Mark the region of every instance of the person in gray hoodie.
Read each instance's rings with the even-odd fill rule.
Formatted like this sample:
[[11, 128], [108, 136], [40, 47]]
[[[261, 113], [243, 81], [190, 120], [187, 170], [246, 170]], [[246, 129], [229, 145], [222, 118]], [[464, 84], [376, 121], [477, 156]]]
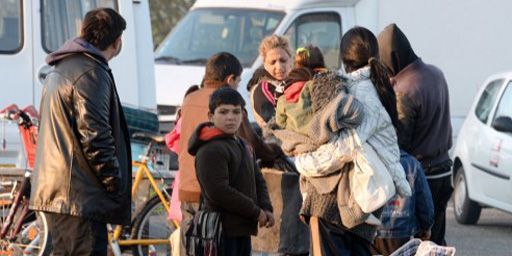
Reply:
[[381, 60], [387, 68], [390, 74], [390, 79], [396, 94], [399, 123], [398, 135], [400, 148], [406, 151], [418, 159], [423, 166], [432, 194], [435, 215], [434, 224], [432, 228], [431, 240], [440, 245], [446, 245], [445, 236], [445, 214], [448, 201], [452, 193], [452, 189], [450, 181], [451, 167], [452, 163], [447, 152], [452, 147], [452, 132], [450, 115], [448, 86], [442, 71], [438, 68], [432, 65], [424, 63], [414, 52], [407, 38], [396, 24], [389, 24], [378, 36], [379, 49]]

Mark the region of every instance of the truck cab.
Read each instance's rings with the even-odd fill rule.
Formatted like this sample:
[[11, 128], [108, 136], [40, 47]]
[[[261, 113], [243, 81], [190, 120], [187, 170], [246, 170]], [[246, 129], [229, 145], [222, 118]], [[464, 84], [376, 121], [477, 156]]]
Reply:
[[[153, 130], [158, 131], [158, 126], [156, 114], [156, 100], [154, 78], [153, 53], [153, 46], [148, 1], [132, 0], [74, 0], [70, 1], [48, 0], [34, 1], [12, 0], [0, 1], [0, 76], [3, 82], [0, 97], [0, 110], [13, 103], [22, 108], [28, 105], [32, 105], [39, 108], [43, 82], [46, 75], [52, 68], [45, 63], [46, 56], [51, 52], [56, 50], [67, 40], [77, 36], [85, 13], [92, 9], [99, 7], [110, 7], [117, 10], [125, 19], [127, 23], [127, 27], [123, 34], [123, 47], [121, 53], [109, 63], [114, 75], [117, 87], [130, 127], [134, 130], [148, 131]], [[24, 157], [16, 124], [0, 119], [0, 167], [24, 168]]]
[[[191, 8], [187, 14], [169, 34], [156, 50], [155, 55], [155, 75], [159, 118], [162, 130], [169, 130], [188, 87], [194, 84], [200, 84], [204, 73], [204, 67], [208, 58], [215, 53], [225, 51], [232, 53], [239, 59], [244, 68], [239, 90], [247, 102], [248, 96], [246, 86], [254, 71], [262, 65], [262, 58], [259, 57], [258, 48], [261, 41], [264, 37], [272, 34], [283, 35], [289, 39], [293, 50], [308, 44], [319, 46], [325, 56], [327, 68], [336, 69], [340, 68], [339, 49], [340, 39], [343, 32], [354, 26], [355, 22], [357, 0], [276, 0], [272, 1], [250, 0], [239, 1], [225, 0], [221, 1], [211, 0], [198, 0]], [[252, 119], [252, 114], [249, 110], [249, 118]]]

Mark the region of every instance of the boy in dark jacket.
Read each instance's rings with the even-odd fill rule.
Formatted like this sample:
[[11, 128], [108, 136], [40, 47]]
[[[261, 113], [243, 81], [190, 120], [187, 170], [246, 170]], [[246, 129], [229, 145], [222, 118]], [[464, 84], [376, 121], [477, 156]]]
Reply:
[[208, 115], [210, 122], [200, 124], [190, 138], [188, 152], [195, 157], [195, 164], [196, 174], [202, 192], [203, 204], [202, 208], [220, 212], [223, 230], [224, 242], [224, 255], [251, 255], [251, 235], [256, 235], [258, 221], [261, 226], [270, 227], [274, 225], [273, 210], [264, 179], [256, 163], [254, 154], [249, 146], [240, 138], [235, 135], [242, 122], [244, 101], [240, 94], [235, 90], [228, 87], [224, 87], [215, 91], [210, 98]]
[[[196, 127], [202, 123], [208, 121], [208, 100], [211, 95], [216, 89], [224, 87], [237, 88], [239, 83], [243, 68], [238, 59], [232, 54], [225, 52], [220, 52], [210, 57], [206, 65], [203, 80], [200, 89], [186, 96], [181, 107], [181, 130], [179, 146], [179, 167], [180, 183], [178, 188], [181, 204], [182, 220], [180, 224], [181, 251], [185, 253], [185, 232], [191, 224], [192, 218], [199, 206], [199, 196], [201, 192], [200, 187], [195, 174], [194, 157], [188, 153], [188, 142]], [[253, 130], [247, 117], [247, 113], [243, 109], [242, 118], [242, 123], [237, 131], [237, 135], [245, 139], [254, 149], [255, 153], [262, 163], [262, 166], [267, 166], [286, 165], [285, 157], [279, 146], [275, 144], [266, 144]], [[187, 254], [181, 253], [182, 256]]]

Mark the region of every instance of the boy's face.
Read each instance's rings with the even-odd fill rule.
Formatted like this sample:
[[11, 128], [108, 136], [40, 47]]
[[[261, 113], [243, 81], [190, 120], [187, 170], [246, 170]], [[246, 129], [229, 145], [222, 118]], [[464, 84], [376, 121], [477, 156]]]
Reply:
[[234, 106], [236, 105], [221, 104], [215, 109], [214, 113], [209, 113], [209, 118], [211, 122], [213, 122], [214, 126], [222, 131], [227, 134], [235, 134], [241, 124], [242, 120], [242, 109], [240, 105]]

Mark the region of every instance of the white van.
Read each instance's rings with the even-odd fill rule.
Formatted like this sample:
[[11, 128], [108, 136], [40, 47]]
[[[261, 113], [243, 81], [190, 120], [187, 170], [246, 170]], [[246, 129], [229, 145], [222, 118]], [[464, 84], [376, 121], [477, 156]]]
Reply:
[[309, 44], [313, 44], [320, 47], [325, 56], [326, 63], [329, 68], [339, 68], [339, 45], [342, 32], [354, 26], [357, 0], [274, 0], [270, 1], [254, 0], [198, 0], [191, 8], [187, 14], [170, 33], [157, 49], [155, 55], [155, 62], [157, 101], [160, 120], [161, 124], [169, 124], [174, 120], [174, 116], [187, 88], [193, 84], [200, 84], [204, 71], [204, 66], [208, 58], [215, 53], [222, 51], [233, 53], [241, 62], [244, 68], [239, 90], [246, 100], [248, 94], [245, 88], [255, 69], [262, 65], [262, 60], [259, 56], [258, 51], [259, 44], [265, 36], [273, 34], [283, 35], [289, 38], [293, 49]]
[[[43, 80], [50, 68], [45, 62], [47, 54], [59, 48], [65, 41], [78, 35], [82, 19], [87, 11], [99, 7], [110, 7], [118, 10], [127, 22], [127, 28], [123, 35], [123, 48], [119, 56], [113, 59], [110, 64], [129, 124], [133, 128], [137, 128], [137, 121], [147, 126], [138, 129], [158, 130], [158, 126], [156, 114], [156, 101], [154, 80], [153, 49], [149, 11], [148, 0], [39, 0], [35, 1], [13, 0], [1, 0], [0, 5], [0, 77], [2, 81], [0, 96], [0, 110], [15, 102], [21, 109], [29, 104], [39, 108]], [[24, 161], [19, 137], [16, 125], [3, 120], [0, 124], [0, 167], [16, 167], [23, 168]], [[153, 117], [155, 122], [150, 122]]]

